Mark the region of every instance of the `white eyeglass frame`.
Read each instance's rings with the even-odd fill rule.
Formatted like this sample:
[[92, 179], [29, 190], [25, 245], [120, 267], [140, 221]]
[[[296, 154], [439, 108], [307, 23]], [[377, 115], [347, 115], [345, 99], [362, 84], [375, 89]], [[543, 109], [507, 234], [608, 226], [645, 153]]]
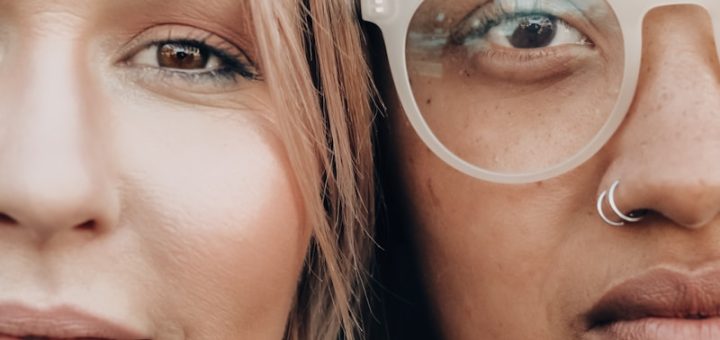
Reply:
[[712, 20], [717, 52], [720, 57], [720, 0], [604, 0], [611, 8], [618, 20], [624, 41], [624, 74], [620, 87], [619, 96], [607, 122], [586, 146], [565, 162], [538, 172], [523, 174], [506, 174], [489, 171], [478, 167], [460, 158], [446, 147], [431, 130], [421, 113], [412, 91], [408, 73], [406, 55], [406, 41], [411, 20], [419, 7], [425, 0], [361, 0], [362, 19], [376, 25], [381, 29], [391, 72], [399, 98], [409, 121], [421, 139], [435, 155], [457, 170], [475, 178], [496, 183], [518, 184], [535, 182], [558, 176], [573, 169], [588, 160], [600, 150], [614, 134], [623, 121], [631, 105], [636, 92], [642, 55], [642, 31], [644, 19], [648, 12], [655, 8], [673, 5], [696, 5], [706, 9]]

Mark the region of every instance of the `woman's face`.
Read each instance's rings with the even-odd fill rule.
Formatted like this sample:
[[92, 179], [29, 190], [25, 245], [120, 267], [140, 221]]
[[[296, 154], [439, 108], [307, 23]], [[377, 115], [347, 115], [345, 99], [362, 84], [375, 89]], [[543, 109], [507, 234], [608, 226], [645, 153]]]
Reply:
[[297, 186], [274, 123], [280, 116], [270, 99], [267, 84], [263, 82], [251, 22], [247, 4], [232, 1], [80, 1], [0, 1], [0, 234], [0, 338], [226, 339], [281, 339], [310, 236]]
[[[396, 97], [391, 97], [391, 140], [414, 224], [412, 230], [420, 252], [424, 276], [446, 339], [707, 339], [719, 337], [720, 275], [720, 147], [720, 69], [709, 15], [699, 7], [679, 6], [658, 8], [645, 17], [642, 63], [636, 96], [622, 126], [599, 154], [571, 172], [546, 181], [523, 185], [501, 185], [474, 179], [451, 168], [428, 150], [405, 119]], [[573, 116], [609, 110], [604, 98], [614, 95], [619, 79], [614, 77], [613, 59], [621, 43], [595, 38], [591, 43], [572, 31], [562, 36], [572, 42], [573, 58], [563, 59], [559, 48], [548, 62], [539, 55], [524, 59], [507, 51], [482, 53], [463, 73], [461, 61], [440, 65], [446, 72], [443, 79], [432, 73], [440, 66], [420, 62], [409, 65], [415, 98], [426, 119], [447, 147], [466, 160], [497, 170], [529, 170], [527, 164], [542, 165], [567, 156], [567, 148], [576, 148], [572, 138], [587, 138], [586, 131], [565, 123], [592, 123], [593, 115]], [[649, 212], [642, 222], [614, 228], [600, 220], [594, 207], [599, 193], [608, 189], [615, 180], [622, 180], [615, 197], [626, 212], [646, 208]], [[602, 23], [581, 31], [592, 38], [603, 30]], [[524, 124], [532, 127], [519, 136], [506, 131]], [[518, 120], [511, 115], [537, 111], [544, 113]], [[547, 142], [555, 133], [568, 138]], [[517, 45], [532, 43], [515, 36]], [[448, 128], [459, 120], [464, 129]], [[549, 132], [541, 129], [547, 125], [560, 127]], [[509, 148], [516, 152], [507, 158]]]

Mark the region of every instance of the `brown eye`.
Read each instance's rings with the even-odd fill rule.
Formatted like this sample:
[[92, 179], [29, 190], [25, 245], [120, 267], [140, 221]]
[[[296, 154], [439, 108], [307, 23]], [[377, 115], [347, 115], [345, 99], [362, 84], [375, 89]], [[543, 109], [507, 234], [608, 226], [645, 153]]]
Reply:
[[513, 47], [521, 49], [529, 49], [546, 47], [552, 43], [555, 37], [557, 30], [557, 21], [554, 17], [536, 15], [524, 17], [519, 19], [515, 30], [507, 39]]
[[175, 43], [167, 43], [160, 45], [157, 49], [157, 55], [158, 65], [165, 68], [191, 70], [196, 69], [204, 69], [207, 65], [211, 54], [208, 50], [201, 47], [187, 44]]
[[[207, 41], [184, 40], [180, 39], [154, 42], [148, 44], [128, 56], [124, 63], [129, 66], [135, 66], [146, 70], [151, 69], [162, 72], [166, 75], [191, 77], [195, 79], [207, 78], [211, 79], [234, 80], [237, 75], [249, 80], [258, 79], [258, 71], [256, 67], [243, 51], [235, 48], [221, 40], [211, 46]], [[220, 45], [224, 47], [215, 47]]]

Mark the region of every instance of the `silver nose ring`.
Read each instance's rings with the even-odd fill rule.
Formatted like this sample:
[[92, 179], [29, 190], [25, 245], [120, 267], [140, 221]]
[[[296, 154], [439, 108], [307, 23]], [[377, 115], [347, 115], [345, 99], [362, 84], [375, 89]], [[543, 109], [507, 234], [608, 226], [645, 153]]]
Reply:
[[[626, 223], [636, 223], [644, 219], [644, 215], [636, 216], [632, 213], [628, 214], [623, 213], [618, 207], [615, 199], [615, 195], [617, 188], [620, 184], [620, 180], [616, 180], [610, 187], [609, 191], [604, 191], [599, 195], [596, 206], [599, 215], [604, 222], [612, 226], [622, 226]], [[620, 218], [620, 221], [614, 221], [606, 216], [603, 210], [603, 203], [606, 197], [612, 211]]]

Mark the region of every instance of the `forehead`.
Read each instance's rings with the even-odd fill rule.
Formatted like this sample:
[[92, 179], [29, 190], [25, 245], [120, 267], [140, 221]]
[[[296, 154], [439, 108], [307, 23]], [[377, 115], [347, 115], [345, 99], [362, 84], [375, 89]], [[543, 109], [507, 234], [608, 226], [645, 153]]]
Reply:
[[203, 10], [231, 9], [245, 7], [249, 5], [249, 0], [185, 0], [177, 1], [155, 0], [124, 0], [120, 1], [116, 0], [24, 0], [20, 1], [14, 0], [0, 0], [0, 5], [4, 7], [22, 7], [32, 9], [59, 9], [79, 11], [83, 11], [99, 9], [138, 8], [150, 8], [154, 7], [171, 8], [190, 8], [194, 7], [198, 10]]
[[154, 0], [0, 0], [0, 28], [15, 25], [43, 35], [68, 35], [77, 36], [110, 31], [123, 35], [133, 36], [139, 31], [159, 24], [176, 24], [200, 28], [214, 33], [239, 45], [253, 46], [255, 42], [250, 0], [182, 0], [178, 1]]
[[178, 1], [156, 0], [24, 0], [0, 0], [0, 17], [16, 16], [24, 18], [47, 18], [51, 17], [61, 19], [71, 23], [76, 22], [95, 21], [107, 23], [146, 21], [161, 18], [165, 21], [171, 21], [175, 19], [184, 21], [191, 17], [208, 24], [217, 21], [233, 20], [236, 25], [241, 26], [250, 19], [249, 0], [184, 0]]

